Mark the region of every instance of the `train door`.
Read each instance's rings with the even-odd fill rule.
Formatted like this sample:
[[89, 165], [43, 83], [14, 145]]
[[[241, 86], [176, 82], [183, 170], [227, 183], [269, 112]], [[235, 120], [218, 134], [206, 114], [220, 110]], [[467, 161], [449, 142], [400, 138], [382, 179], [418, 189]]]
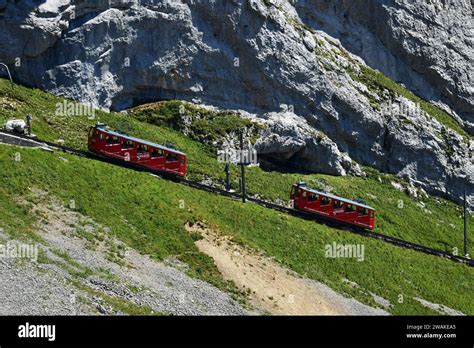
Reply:
[[306, 189], [302, 188], [299, 188], [299, 207], [303, 209], [307, 209], [308, 207], [308, 199], [309, 193]]
[[369, 217], [369, 209], [368, 209], [364, 207], [357, 207], [357, 219], [358, 223], [366, 226], [370, 226]]
[[187, 175], [186, 174], [187, 158], [187, 156], [186, 155], [179, 155], [179, 173], [183, 176]]
[[369, 209], [369, 223], [370, 229], [374, 229], [375, 227], [375, 211], [371, 209]]
[[173, 152], [167, 152], [166, 155], [166, 165], [165, 163], [166, 169], [173, 171], [179, 171], [180, 164], [179, 155]]

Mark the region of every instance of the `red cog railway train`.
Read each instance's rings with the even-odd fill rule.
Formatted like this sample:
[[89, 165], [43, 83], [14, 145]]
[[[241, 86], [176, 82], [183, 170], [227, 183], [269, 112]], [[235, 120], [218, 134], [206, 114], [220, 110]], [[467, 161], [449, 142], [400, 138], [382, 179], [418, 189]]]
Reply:
[[323, 216], [335, 220], [367, 229], [373, 230], [375, 226], [375, 209], [360, 202], [350, 200], [327, 193], [307, 188], [303, 182], [293, 185], [290, 197], [293, 203], [294, 208], [300, 210]]
[[[89, 130], [88, 147], [90, 151], [108, 157], [114, 158], [143, 166], [148, 168], [183, 177], [186, 176], [187, 155], [177, 150], [109, 130], [105, 125], [99, 124]], [[355, 226], [373, 230], [375, 225], [375, 209], [360, 202], [350, 200], [327, 193], [307, 188], [304, 183], [294, 184], [290, 196], [295, 209], [304, 211]]]
[[95, 127], [91, 127], [89, 131], [88, 147], [91, 152], [97, 153], [107, 157], [115, 158], [156, 170], [183, 177], [186, 175], [187, 155], [179, 151], [160, 145], [149, 142], [110, 130], [104, 125], [98, 123]]

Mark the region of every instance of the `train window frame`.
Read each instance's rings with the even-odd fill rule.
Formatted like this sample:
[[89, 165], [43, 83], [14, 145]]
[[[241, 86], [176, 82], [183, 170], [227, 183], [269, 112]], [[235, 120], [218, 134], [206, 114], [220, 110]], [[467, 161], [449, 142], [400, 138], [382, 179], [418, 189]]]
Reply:
[[118, 137], [113, 135], [107, 135], [106, 139], [107, 145], [108, 146], [112, 146], [119, 145], [120, 143], [120, 141]]
[[330, 198], [323, 196], [322, 196], [320, 200], [321, 204], [321, 206], [326, 206], [331, 205], [331, 201]]
[[163, 150], [158, 148], [152, 148], [151, 151], [151, 158], [154, 159], [162, 158], [164, 157]]
[[135, 143], [133, 141], [129, 140], [124, 140], [121, 144], [122, 151], [123, 150], [129, 150], [134, 148], [135, 147]]
[[172, 152], [167, 152], [166, 155], [166, 162], [169, 163], [173, 163], [179, 161], [178, 155], [176, 153]]
[[350, 213], [356, 212], [357, 210], [356, 206], [353, 204], [349, 204], [345, 205], [345, 212]]

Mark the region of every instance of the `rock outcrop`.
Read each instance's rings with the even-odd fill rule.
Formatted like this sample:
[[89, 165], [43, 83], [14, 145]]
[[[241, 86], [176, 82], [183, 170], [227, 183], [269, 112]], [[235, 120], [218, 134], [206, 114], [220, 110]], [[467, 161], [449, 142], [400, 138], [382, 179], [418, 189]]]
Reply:
[[355, 162], [354, 164], [348, 154], [340, 152], [336, 143], [321, 132], [317, 131], [306, 122], [296, 115], [288, 111], [279, 113], [269, 113], [262, 116], [265, 127], [255, 146], [255, 148], [259, 155], [271, 155], [277, 164], [309, 171], [320, 172], [332, 175], [362, 175], [362, 170]]
[[458, 119], [470, 133], [474, 135], [474, 27], [473, 2], [468, 0], [348, 0], [325, 1], [320, 0], [295, 1], [295, 6], [304, 23], [316, 29], [320, 29], [341, 40], [342, 44], [353, 53], [363, 58], [370, 65], [378, 69], [393, 79], [401, 82], [417, 94], [427, 99], [440, 104]]
[[[405, 177], [427, 191], [459, 200], [464, 189], [473, 196], [473, 142], [468, 135], [462, 136], [424, 111], [412, 113], [393, 110], [392, 105], [410, 105], [411, 101], [403, 98], [394, 90], [367, 85], [363, 73], [367, 68], [361, 58], [346, 51], [341, 42], [320, 29], [326, 30], [376, 66], [398, 79], [414, 69], [413, 81], [403, 81], [417, 90], [432, 85], [426, 96], [449, 105], [453, 113], [469, 129], [473, 92], [470, 35], [465, 24], [451, 24], [473, 6], [469, 4], [459, 11], [449, 7], [450, 19], [430, 16], [424, 5], [403, 4], [399, 1], [369, 1], [369, 10], [363, 8], [362, 1], [335, 1], [336, 10], [329, 8], [325, 1], [249, 0], [204, 1], [70, 0], [23, 1], [0, 1], [0, 59], [11, 66], [15, 80], [107, 109], [121, 110], [144, 102], [168, 99], [180, 99], [268, 116], [269, 133], [259, 141], [260, 151], [278, 157], [305, 159], [305, 169], [341, 175], [358, 172], [355, 162]], [[399, 65], [388, 64], [384, 67], [376, 53], [369, 54], [370, 47], [354, 50], [358, 38], [363, 41], [368, 33], [381, 42], [370, 46], [376, 51], [391, 56]], [[279, 112], [281, 103], [291, 107], [291, 115]], [[381, 16], [378, 25], [370, 25], [371, 15]], [[438, 39], [444, 35], [456, 37], [455, 43]], [[359, 29], [350, 32], [353, 38], [344, 38], [350, 25]], [[433, 30], [426, 24], [434, 21], [443, 22]], [[310, 137], [308, 127], [324, 137]], [[339, 23], [332, 31], [326, 28], [335, 22]], [[429, 56], [435, 49], [437, 56]], [[431, 58], [433, 65], [425, 64]]]

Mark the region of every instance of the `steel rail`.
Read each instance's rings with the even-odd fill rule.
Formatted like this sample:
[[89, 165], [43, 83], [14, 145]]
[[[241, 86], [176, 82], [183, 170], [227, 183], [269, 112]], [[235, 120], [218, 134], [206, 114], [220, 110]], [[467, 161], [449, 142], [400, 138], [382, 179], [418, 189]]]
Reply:
[[[394, 245], [426, 254], [445, 258], [456, 262], [463, 263], [474, 268], [474, 260], [460, 256], [455, 255], [450, 253], [386, 235], [369, 231], [350, 224], [334, 220], [324, 216], [287, 207], [249, 196], [248, 201], [255, 203], [264, 207], [297, 217], [322, 223], [333, 227], [345, 229], [359, 235], [370, 238], [379, 240]], [[229, 192], [225, 190], [177, 176], [161, 171], [148, 168], [144, 166], [118, 159], [105, 156], [88, 151], [79, 150], [51, 142], [29, 137], [25, 135], [18, 134], [4, 130], [0, 131], [2, 132], [26, 139], [30, 139], [46, 145], [51, 148], [56, 149], [74, 155], [103, 162], [138, 171], [150, 173], [164, 179], [169, 180], [197, 189], [227, 197], [240, 200], [241, 194], [234, 192]]]

